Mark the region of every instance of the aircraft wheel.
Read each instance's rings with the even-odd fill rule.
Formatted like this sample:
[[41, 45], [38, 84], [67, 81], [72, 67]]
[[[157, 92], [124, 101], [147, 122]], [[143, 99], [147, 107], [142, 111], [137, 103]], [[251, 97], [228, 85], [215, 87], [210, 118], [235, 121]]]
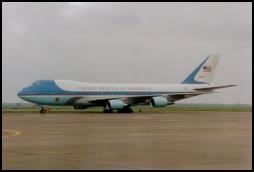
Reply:
[[117, 113], [133, 113], [133, 110], [130, 108], [125, 108], [117, 111], [119, 112]]
[[44, 114], [42, 113], [46, 113], [46, 110], [45, 109], [41, 109], [40, 112], [40, 113]]
[[111, 109], [104, 109], [103, 112], [106, 113], [112, 113], [114, 111]]
[[133, 113], [133, 110], [130, 108], [128, 108], [127, 113]]

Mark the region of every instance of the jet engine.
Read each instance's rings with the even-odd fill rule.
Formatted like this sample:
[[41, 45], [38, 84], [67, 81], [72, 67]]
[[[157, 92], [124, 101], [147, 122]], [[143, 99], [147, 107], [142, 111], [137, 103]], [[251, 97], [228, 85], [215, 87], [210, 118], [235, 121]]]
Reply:
[[152, 97], [151, 102], [152, 106], [155, 107], [164, 107], [168, 105], [168, 102], [167, 98], [160, 96], [156, 97]]
[[123, 102], [123, 101], [116, 99], [112, 100], [109, 100], [108, 103], [109, 108], [113, 110], [120, 110], [124, 108], [126, 106], [128, 105]]

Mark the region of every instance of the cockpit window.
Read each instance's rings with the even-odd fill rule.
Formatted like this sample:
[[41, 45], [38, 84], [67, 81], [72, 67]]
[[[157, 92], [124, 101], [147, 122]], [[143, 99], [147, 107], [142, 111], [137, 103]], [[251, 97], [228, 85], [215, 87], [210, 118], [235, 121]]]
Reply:
[[40, 81], [36, 81], [31, 85], [36, 86], [41, 85], [41, 82]]

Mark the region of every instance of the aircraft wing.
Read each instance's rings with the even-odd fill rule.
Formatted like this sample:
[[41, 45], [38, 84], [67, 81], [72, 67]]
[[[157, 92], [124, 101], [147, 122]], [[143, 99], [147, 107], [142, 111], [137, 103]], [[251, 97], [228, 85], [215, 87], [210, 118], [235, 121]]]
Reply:
[[171, 101], [181, 100], [179, 99], [181, 99], [190, 97], [202, 94], [210, 94], [210, 92], [204, 92], [198, 91], [200, 92], [191, 92], [175, 93], [159, 94], [150, 95], [138, 96], [130, 96], [118, 97], [102, 98], [96, 98], [88, 100], [89, 102], [97, 104], [106, 104], [108, 100], [117, 99], [121, 100], [127, 104], [131, 105], [138, 104], [145, 104], [150, 102], [150, 98], [158, 96], [163, 96], [168, 98], [170, 102]]

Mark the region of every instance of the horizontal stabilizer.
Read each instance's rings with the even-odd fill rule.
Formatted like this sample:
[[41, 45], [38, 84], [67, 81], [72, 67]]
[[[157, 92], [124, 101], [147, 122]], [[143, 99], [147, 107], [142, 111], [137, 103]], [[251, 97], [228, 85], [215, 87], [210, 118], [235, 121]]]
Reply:
[[236, 86], [238, 85], [225, 85], [223, 86], [215, 86], [211, 87], [199, 88], [194, 89], [194, 90], [201, 91], [206, 91], [215, 89], [219, 89], [229, 87]]

